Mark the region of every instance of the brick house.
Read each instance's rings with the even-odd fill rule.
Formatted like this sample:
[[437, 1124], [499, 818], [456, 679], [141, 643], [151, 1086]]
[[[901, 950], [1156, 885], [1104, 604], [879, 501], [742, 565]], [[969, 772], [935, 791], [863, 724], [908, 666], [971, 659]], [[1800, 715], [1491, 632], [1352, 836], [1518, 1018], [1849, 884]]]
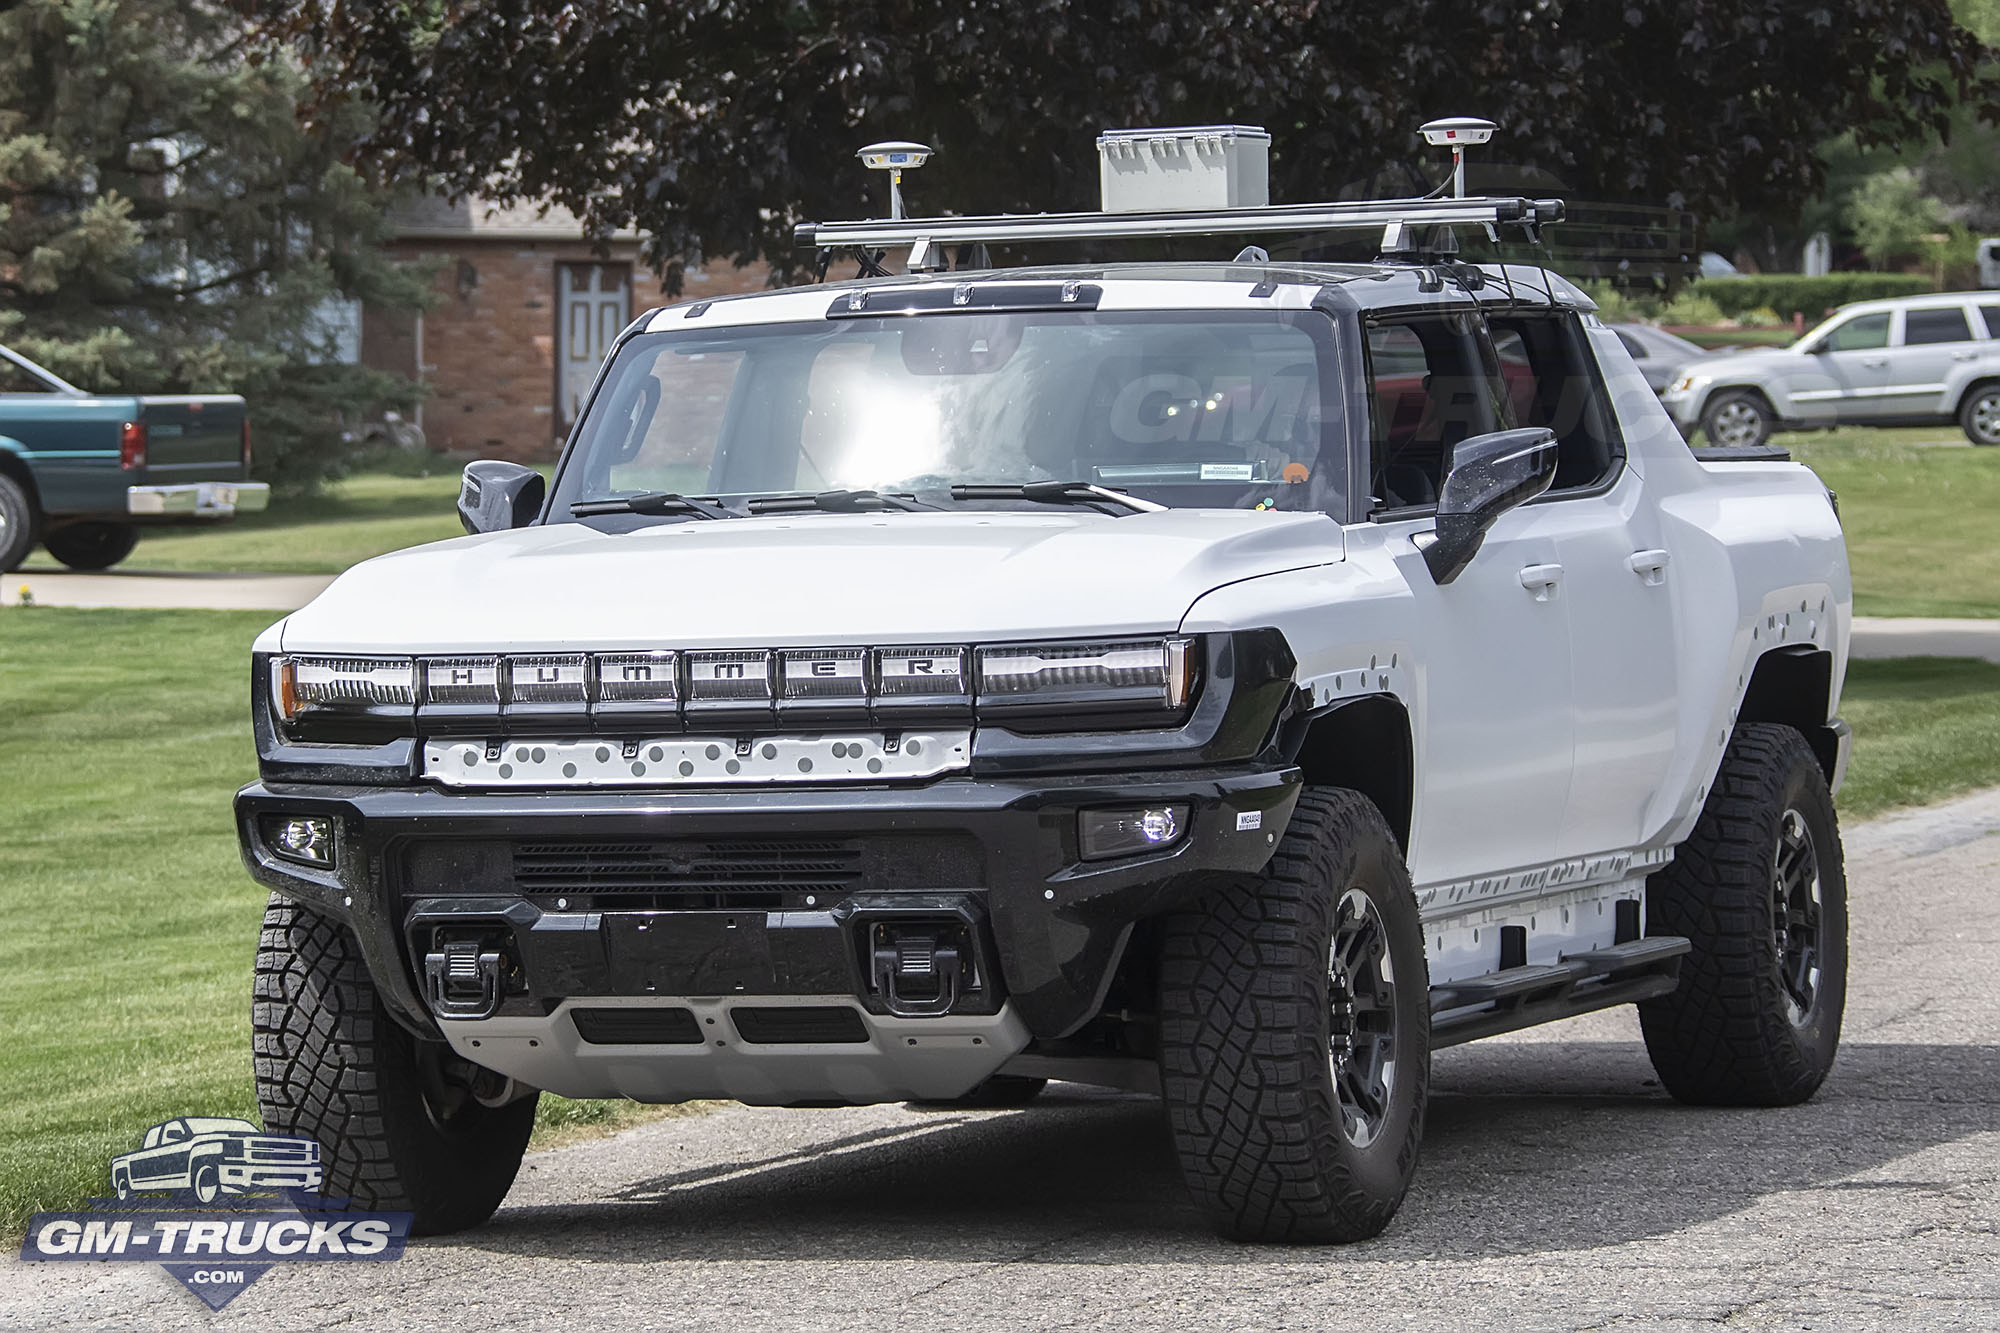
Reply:
[[[614, 235], [606, 255], [589, 245], [575, 216], [557, 206], [496, 208], [477, 200], [423, 199], [398, 210], [392, 250], [398, 257], [438, 262], [440, 303], [419, 315], [363, 310], [359, 357], [365, 365], [415, 378], [429, 389], [416, 418], [432, 448], [535, 463], [555, 457], [607, 347], [635, 314], [670, 300], [640, 258], [637, 233]], [[684, 273], [684, 299], [762, 289], [766, 271], [718, 261]]]

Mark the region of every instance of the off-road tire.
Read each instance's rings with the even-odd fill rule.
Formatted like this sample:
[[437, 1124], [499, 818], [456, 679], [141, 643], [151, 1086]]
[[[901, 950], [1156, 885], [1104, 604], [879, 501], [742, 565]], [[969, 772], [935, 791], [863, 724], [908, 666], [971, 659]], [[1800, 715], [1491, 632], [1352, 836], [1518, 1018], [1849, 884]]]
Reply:
[[1776, 424], [1769, 404], [1757, 393], [1738, 389], [1717, 394], [1704, 408], [1700, 422], [1709, 445], [1718, 448], [1755, 448], [1763, 446], [1770, 438]]
[[68, 568], [81, 571], [95, 571], [111, 568], [129, 556], [139, 541], [139, 529], [133, 525], [91, 520], [70, 524], [45, 532], [42, 541], [49, 554]]
[[1966, 395], [1959, 408], [1958, 422], [1967, 439], [1976, 446], [2000, 446], [2000, 383], [1987, 383], [1976, 386]]
[[370, 1210], [412, 1212], [414, 1234], [443, 1234], [479, 1225], [497, 1209], [516, 1176], [535, 1117], [535, 1094], [494, 1108], [467, 1098], [442, 1120], [434, 1111], [420, 1067], [418, 1039], [386, 1014], [352, 937], [340, 924], [273, 894], [265, 915], [257, 959], [253, 1013], [254, 1072], [264, 1125], [269, 1132], [312, 1138], [322, 1146], [323, 1196], [350, 1199]]
[[[1674, 992], [1638, 1005], [1645, 1045], [1664, 1086], [1677, 1100], [1700, 1105], [1769, 1106], [1797, 1104], [1810, 1098], [1829, 1073], [1837, 1053], [1846, 981], [1846, 893], [1837, 821], [1823, 772], [1804, 736], [1793, 727], [1762, 723], [1740, 725], [1732, 738], [1696, 828], [1668, 866], [1650, 877], [1647, 890], [1647, 934], [1684, 936], [1693, 943]], [[1815, 858], [1819, 901], [1815, 930], [1818, 974], [1809, 1005], [1798, 1005], [1785, 980], [1786, 952], [1778, 937], [1775, 897], [1787, 847], [1786, 812], [1796, 812]], [[1788, 938], [1804, 938], [1805, 932], [1788, 927]]]
[[[1400, 847], [1376, 806], [1356, 791], [1308, 787], [1264, 872], [1252, 885], [1219, 889], [1165, 921], [1161, 946], [1159, 1059], [1163, 1097], [1183, 1177], [1222, 1234], [1241, 1240], [1300, 1243], [1351, 1242], [1377, 1235], [1392, 1219], [1415, 1175], [1430, 1068], [1428, 976], [1418, 912]], [[1382, 1049], [1396, 1060], [1373, 1138], [1358, 1148], [1345, 1129], [1331, 1048], [1336, 1039], [1329, 960], [1343, 897], [1358, 889], [1376, 906], [1381, 946], [1393, 969], [1393, 1028]]]
[[36, 543], [39, 531], [39, 516], [28, 494], [19, 483], [7, 476], [0, 475], [0, 574], [13, 570], [26, 560]]

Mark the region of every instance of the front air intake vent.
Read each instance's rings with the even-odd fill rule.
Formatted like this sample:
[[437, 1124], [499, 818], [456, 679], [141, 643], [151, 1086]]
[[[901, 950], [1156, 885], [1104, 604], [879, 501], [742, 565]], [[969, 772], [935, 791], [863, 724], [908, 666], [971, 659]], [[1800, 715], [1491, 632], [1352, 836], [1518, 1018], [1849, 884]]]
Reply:
[[705, 1041], [693, 1011], [684, 1008], [591, 1007], [572, 1010], [572, 1017], [581, 1040], [591, 1044], [672, 1045], [699, 1045]]
[[647, 842], [524, 841], [514, 845], [514, 882], [523, 893], [609, 893], [646, 892], [713, 893], [844, 893], [861, 875], [862, 850], [849, 840], [766, 839], [762, 840]]
[[731, 1019], [742, 1041], [753, 1044], [859, 1044], [868, 1041], [867, 1031], [858, 1012], [852, 1008], [836, 1006], [763, 1007], [743, 1006], [732, 1010]]

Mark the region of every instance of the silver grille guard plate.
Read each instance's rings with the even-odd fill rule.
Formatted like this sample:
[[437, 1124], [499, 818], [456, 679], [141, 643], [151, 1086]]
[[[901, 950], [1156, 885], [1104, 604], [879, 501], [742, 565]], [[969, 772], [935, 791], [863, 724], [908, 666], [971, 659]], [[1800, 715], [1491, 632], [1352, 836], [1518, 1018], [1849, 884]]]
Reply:
[[858, 782], [928, 778], [969, 767], [970, 731], [942, 731], [933, 733], [901, 733], [890, 750], [883, 733], [826, 734], [808, 737], [756, 736], [742, 751], [736, 738], [682, 736], [653, 739], [506, 740], [497, 757], [488, 759], [485, 739], [429, 740], [424, 745], [424, 775], [447, 786], [472, 788], [651, 787]]

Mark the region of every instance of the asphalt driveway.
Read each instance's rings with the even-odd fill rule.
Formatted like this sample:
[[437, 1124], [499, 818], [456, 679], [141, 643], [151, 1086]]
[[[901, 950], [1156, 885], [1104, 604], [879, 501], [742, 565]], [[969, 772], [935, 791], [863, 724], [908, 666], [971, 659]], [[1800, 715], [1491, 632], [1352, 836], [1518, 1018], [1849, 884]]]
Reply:
[[1830, 1082], [1810, 1106], [1780, 1111], [1704, 1111], [1676, 1106], [1657, 1089], [1628, 1009], [1441, 1053], [1419, 1181], [1401, 1217], [1379, 1241], [1343, 1249], [1257, 1249], [1214, 1240], [1184, 1200], [1153, 1103], [1065, 1088], [1026, 1112], [925, 1113], [894, 1107], [817, 1111], [726, 1109], [532, 1157], [496, 1221], [469, 1235], [418, 1244], [397, 1264], [277, 1269], [215, 1316], [154, 1266], [0, 1266], [0, 1328], [619, 1328], [624, 1329], [1061, 1327], [1246, 1329], [1851, 1327], [2000, 1327], [2000, 791], [1850, 830], [1854, 969], [1843, 1052]]

